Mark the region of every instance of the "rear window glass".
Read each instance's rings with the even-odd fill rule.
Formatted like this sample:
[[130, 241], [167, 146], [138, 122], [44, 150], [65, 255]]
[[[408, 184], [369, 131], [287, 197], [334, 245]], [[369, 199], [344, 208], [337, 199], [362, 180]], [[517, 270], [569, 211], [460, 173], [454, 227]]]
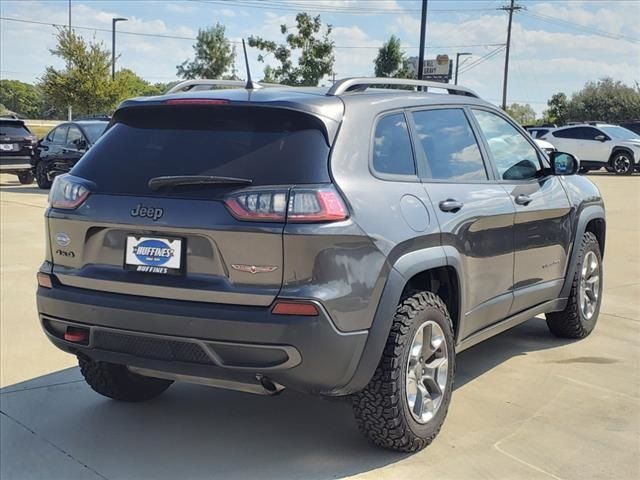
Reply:
[[17, 124], [0, 123], [0, 136], [30, 136], [31, 132], [23, 125]]
[[107, 126], [107, 122], [102, 123], [90, 124], [83, 124], [83, 128], [89, 139], [90, 143], [95, 143], [102, 134]]
[[329, 182], [328, 163], [329, 149], [323, 133], [320, 121], [309, 115], [283, 109], [248, 107], [157, 106], [153, 107], [136, 107], [118, 112], [115, 123], [99, 140], [73, 169], [72, 174], [95, 182], [98, 192], [118, 194], [161, 196], [165, 195], [204, 198], [222, 187], [212, 185], [168, 188], [158, 191], [149, 190], [148, 181], [157, 176], [206, 175], [251, 179], [254, 185], [275, 185], [320, 183]]

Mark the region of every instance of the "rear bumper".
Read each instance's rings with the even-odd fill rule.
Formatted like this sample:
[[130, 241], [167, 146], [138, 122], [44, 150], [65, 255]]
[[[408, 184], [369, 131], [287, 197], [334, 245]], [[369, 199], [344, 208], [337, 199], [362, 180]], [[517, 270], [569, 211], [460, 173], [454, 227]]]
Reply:
[[[344, 333], [337, 330], [325, 310], [320, 306], [320, 314], [314, 317], [304, 316], [272, 315], [269, 307], [252, 307], [167, 300], [101, 292], [63, 286], [54, 281], [54, 289], [38, 287], [37, 302], [41, 324], [49, 339], [59, 348], [70, 353], [85, 355], [93, 359], [185, 375], [213, 378], [249, 378], [261, 374], [286, 387], [315, 394], [336, 395], [351, 393], [350, 381], [356, 374], [369, 334], [368, 330]], [[83, 344], [68, 342], [63, 337], [68, 325], [88, 329], [89, 339]]]
[[0, 172], [5, 173], [15, 173], [23, 171], [31, 170], [32, 167], [31, 162], [31, 156], [19, 156], [5, 155], [3, 154], [0, 158]]

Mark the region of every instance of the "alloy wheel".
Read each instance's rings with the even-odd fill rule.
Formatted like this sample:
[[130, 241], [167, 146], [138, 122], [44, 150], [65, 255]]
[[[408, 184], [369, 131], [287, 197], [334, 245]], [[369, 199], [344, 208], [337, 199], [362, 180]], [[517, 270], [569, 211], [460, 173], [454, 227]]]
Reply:
[[618, 174], [623, 174], [628, 172], [632, 167], [631, 160], [628, 156], [623, 154], [619, 154], [614, 158], [613, 163], [613, 170]]
[[449, 354], [443, 330], [436, 322], [428, 320], [419, 327], [415, 334], [411, 346], [406, 371], [406, 394], [409, 408], [414, 419], [419, 423], [424, 424], [431, 420], [436, 414], [441, 405], [446, 390], [448, 378], [448, 360]]
[[579, 297], [581, 313], [586, 320], [590, 320], [593, 316], [596, 310], [598, 304], [600, 293], [600, 268], [597, 256], [593, 251], [588, 251], [583, 260], [580, 282]]

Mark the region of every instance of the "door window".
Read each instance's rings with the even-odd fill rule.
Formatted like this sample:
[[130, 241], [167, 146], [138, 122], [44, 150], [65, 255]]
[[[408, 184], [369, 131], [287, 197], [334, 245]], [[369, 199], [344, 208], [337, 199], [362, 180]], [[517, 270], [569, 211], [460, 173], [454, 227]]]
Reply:
[[413, 112], [413, 116], [419, 144], [423, 150], [427, 165], [427, 177], [440, 180], [469, 181], [487, 180], [487, 174], [478, 144], [463, 109], [436, 109]]
[[67, 133], [68, 127], [66, 126], [62, 126], [55, 129], [52, 140], [54, 144], [58, 144], [62, 145], [65, 144], [66, 140]]
[[473, 110], [474, 115], [486, 139], [491, 155], [499, 173], [499, 177], [504, 180], [526, 180], [540, 176], [542, 170], [536, 149], [527, 140], [514, 126], [498, 115], [482, 110]]
[[552, 133], [553, 136], [558, 138], [575, 139], [584, 139], [583, 132], [584, 128], [580, 127], [572, 127], [574, 128], [569, 128], [557, 131]]
[[78, 128], [74, 126], [70, 126], [68, 131], [66, 144], [71, 146], [72, 145], [77, 147], [84, 138], [82, 133]]
[[594, 141], [596, 141], [596, 137], [601, 136], [608, 138], [604, 133], [597, 129], [592, 127], [583, 127], [583, 139]]
[[381, 118], [376, 125], [373, 150], [373, 167], [375, 171], [385, 174], [408, 175], [415, 175], [415, 165], [409, 132], [405, 117], [403, 113], [394, 113]]

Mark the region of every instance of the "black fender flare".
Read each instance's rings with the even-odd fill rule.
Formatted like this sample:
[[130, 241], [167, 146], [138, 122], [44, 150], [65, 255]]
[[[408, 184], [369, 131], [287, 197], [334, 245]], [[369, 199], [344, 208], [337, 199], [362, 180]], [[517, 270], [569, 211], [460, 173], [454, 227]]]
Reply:
[[[582, 238], [589, 222], [596, 219], [602, 219], [605, 223], [605, 236], [606, 234], [606, 220], [604, 206], [599, 205], [591, 205], [587, 206], [578, 213], [578, 217], [576, 224], [575, 234], [573, 238], [572, 247], [567, 267], [565, 273], [565, 280], [560, 294], [560, 298], [567, 298], [570, 293], [573, 279], [577, 266], [577, 259], [579, 250], [576, 245]], [[604, 250], [602, 254], [604, 257]]]
[[388, 337], [396, 310], [407, 282], [415, 275], [421, 272], [439, 267], [452, 266], [448, 261], [447, 253], [441, 245], [409, 252], [399, 257], [391, 267], [376, 311], [362, 355], [353, 376], [347, 384], [336, 392], [339, 395], [351, 394], [363, 389], [373, 376], [378, 365]]

